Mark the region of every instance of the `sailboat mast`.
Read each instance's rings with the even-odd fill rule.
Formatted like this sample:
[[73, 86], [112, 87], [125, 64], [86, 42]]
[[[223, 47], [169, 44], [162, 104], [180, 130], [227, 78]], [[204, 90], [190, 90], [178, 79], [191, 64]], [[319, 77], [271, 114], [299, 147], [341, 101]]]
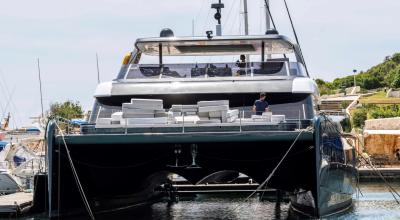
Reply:
[[38, 71], [39, 84], [40, 88], [40, 92], [41, 106], [41, 118], [44, 118], [44, 114], [43, 101], [42, 86], [41, 76], [40, 61], [38, 57], [37, 61]]
[[98, 53], [96, 53], [96, 60], [97, 72], [97, 76], [98, 84], [100, 84], [100, 75], [99, 64]]
[[[244, 16], [244, 21], [245, 35], [249, 35], [249, 31], [248, 16], [248, 9], [247, 0], [243, 0], [243, 6], [244, 12], [243, 10]], [[250, 55], [246, 54], [246, 67], [247, 65], [250, 61]]]
[[[265, 0], [265, 11], [266, 27], [266, 31], [270, 30], [271, 28], [271, 18], [270, 11], [268, 9], [270, 5], [269, 0]], [[271, 54], [267, 54], [267, 59], [271, 59], [272, 58]]]
[[268, 10], [269, 4], [269, 0], [265, 0], [265, 28], [267, 32], [270, 28], [271, 30], [271, 15], [270, 15]]
[[244, 13], [244, 21], [245, 31], [245, 35], [249, 35], [249, 31], [248, 16], [248, 11], [247, 0], [245, 0], [243, 1]]

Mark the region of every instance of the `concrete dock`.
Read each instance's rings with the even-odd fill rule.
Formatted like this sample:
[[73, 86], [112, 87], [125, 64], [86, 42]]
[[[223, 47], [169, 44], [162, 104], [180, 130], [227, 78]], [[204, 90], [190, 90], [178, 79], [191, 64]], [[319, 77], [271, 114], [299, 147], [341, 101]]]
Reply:
[[359, 175], [360, 181], [365, 182], [370, 181], [381, 180], [381, 178], [377, 172], [381, 173], [382, 176], [387, 180], [400, 180], [400, 167], [386, 167], [384, 168], [375, 168], [375, 170], [368, 168], [359, 168]]
[[23, 213], [28, 208], [32, 205], [33, 197], [33, 193], [18, 192], [12, 194], [0, 196], [0, 216], [17, 216]]

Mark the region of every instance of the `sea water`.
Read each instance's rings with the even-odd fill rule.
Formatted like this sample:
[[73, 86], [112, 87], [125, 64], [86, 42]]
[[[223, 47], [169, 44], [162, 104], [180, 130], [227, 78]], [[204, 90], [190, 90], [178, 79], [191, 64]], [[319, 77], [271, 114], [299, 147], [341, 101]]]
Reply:
[[[293, 215], [289, 210], [289, 203], [283, 203], [278, 204], [274, 202], [264, 201], [260, 202], [257, 196], [245, 202], [245, 195], [230, 195], [200, 195], [189, 198], [183, 198], [177, 203], [168, 204], [167, 202], [156, 203], [150, 207], [133, 212], [116, 214], [111, 214], [107, 216], [103, 216], [99, 219], [110, 219], [114, 220], [125, 219], [145, 219], [168, 220], [214, 219], [247, 219], [251, 220], [256, 219], [304, 219], [306, 218]], [[336, 219], [343, 220], [352, 219], [393, 220], [400, 219], [400, 206], [393, 197], [383, 183], [366, 183], [360, 184], [360, 191], [354, 195], [354, 206], [345, 214], [333, 216], [324, 219]], [[391, 185], [400, 193], [400, 182], [395, 182]], [[23, 219], [45, 219], [45, 217], [35, 216], [37, 217], [28, 217]], [[71, 218], [74, 219], [87, 219], [87, 217]]]

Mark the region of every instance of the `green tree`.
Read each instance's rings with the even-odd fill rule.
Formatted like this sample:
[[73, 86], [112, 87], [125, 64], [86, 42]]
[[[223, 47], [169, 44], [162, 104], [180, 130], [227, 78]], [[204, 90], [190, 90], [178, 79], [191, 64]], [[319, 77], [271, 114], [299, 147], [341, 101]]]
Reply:
[[[395, 87], [400, 88], [400, 79], [397, 80], [400, 76], [397, 76], [400, 69], [400, 53], [397, 53], [392, 56], [386, 56], [383, 62], [377, 65], [372, 67], [368, 70], [360, 73], [356, 75], [356, 83], [360, 86], [362, 90], [378, 89], [384, 87]], [[337, 78], [331, 83], [322, 81], [322, 82], [315, 81], [319, 84], [320, 90], [325, 90], [327, 84], [329, 86], [328, 88], [333, 91], [342, 89], [348, 87], [352, 87], [354, 84], [354, 76], [352, 75], [341, 77], [342, 78]], [[324, 82], [321, 86], [320, 84], [320, 83]]]
[[74, 102], [69, 100], [62, 103], [55, 102], [50, 105], [50, 110], [48, 114], [48, 118], [60, 117], [63, 118], [67, 119], [80, 118], [83, 116], [83, 111], [82, 107], [79, 102]]
[[391, 87], [396, 88], [400, 88], [400, 64], [398, 67], [390, 72], [390, 75], [393, 75], [393, 80], [391, 84]]
[[321, 95], [330, 94], [334, 94], [335, 92], [331, 83], [327, 82], [323, 81], [325, 80], [319, 79], [315, 79], [316, 84], [317, 84]]
[[354, 111], [352, 115], [352, 119], [353, 127], [360, 128], [362, 128], [364, 126], [365, 122], [366, 119], [367, 121], [367, 110], [365, 108], [361, 108]]
[[326, 85], [326, 82], [323, 80], [318, 78], [316, 79], [315, 80], [316, 83], [319, 87], [322, 86]]
[[374, 77], [369, 77], [367, 78], [368, 77], [364, 78], [362, 83], [361, 86], [366, 89], [373, 89], [377, 88], [382, 87], [381, 81], [378, 78]]
[[391, 60], [397, 63], [398, 64], [400, 64], [400, 53], [398, 53], [394, 54], [391, 58]]

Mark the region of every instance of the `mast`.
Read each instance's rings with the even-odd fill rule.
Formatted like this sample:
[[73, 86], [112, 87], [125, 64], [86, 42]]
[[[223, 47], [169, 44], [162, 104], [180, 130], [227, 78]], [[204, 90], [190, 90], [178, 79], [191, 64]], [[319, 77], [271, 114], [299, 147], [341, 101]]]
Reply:
[[244, 21], [245, 31], [245, 35], [249, 35], [248, 19], [248, 11], [247, 0], [245, 0], [243, 1], [244, 13]]
[[97, 74], [98, 84], [100, 84], [100, 75], [99, 64], [98, 53], [96, 53], [96, 60], [97, 70]]
[[[248, 18], [248, 9], [247, 0], [245, 0], [243, 1], [244, 13], [243, 11], [244, 15], [244, 23], [245, 31], [245, 35], [249, 35], [249, 31]], [[248, 64], [249, 62], [250, 64], [250, 57], [247, 53], [246, 56], [246, 68]], [[247, 70], [246, 71], [247, 73]]]
[[270, 28], [271, 30], [271, 22], [270, 18], [271, 14], [270, 16], [268, 8], [270, 6], [269, 1], [270, 0], [265, 0], [265, 13], [266, 17], [265, 15], [266, 23], [266, 30], [267, 32]]
[[38, 71], [39, 82], [40, 90], [41, 107], [41, 117], [43, 120], [44, 116], [43, 100], [42, 87], [41, 74], [40, 65], [40, 61], [38, 57], [37, 61]]
[[[265, 0], [265, 11], [266, 27], [266, 31], [267, 31], [271, 29], [271, 17], [270, 13], [268, 9], [270, 5], [269, 0]], [[271, 59], [272, 58], [271, 54], [267, 54], [267, 59]], [[262, 61], [265, 62], [265, 60]]]
[[195, 33], [195, 21], [196, 20], [192, 19], [192, 37], [194, 37]]

